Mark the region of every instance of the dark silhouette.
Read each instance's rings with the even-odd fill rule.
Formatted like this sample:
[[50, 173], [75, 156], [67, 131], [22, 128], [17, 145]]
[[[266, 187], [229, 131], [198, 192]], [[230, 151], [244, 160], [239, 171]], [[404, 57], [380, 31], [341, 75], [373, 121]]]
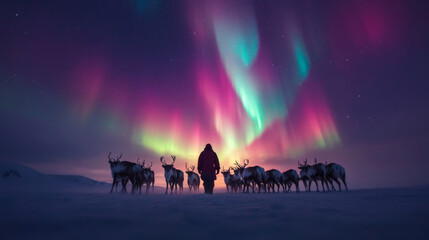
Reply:
[[345, 170], [341, 165], [334, 163], [327, 164], [327, 162], [325, 162], [326, 164], [326, 168], [327, 172], [326, 177], [328, 181], [331, 185], [332, 186], [332, 190], [335, 191], [335, 188], [332, 182], [334, 181], [338, 184], [339, 190], [340, 192], [341, 190], [342, 192], [340, 183], [338, 180], [339, 177], [342, 181], [345, 187], [346, 191], [348, 191], [348, 189], [345, 178]]
[[182, 171], [175, 168], [174, 169], [174, 164], [176, 157], [177, 156], [170, 155], [173, 160], [172, 164], [167, 164], [165, 161], [163, 155], [160, 159], [161, 163], [163, 164], [162, 166], [164, 169], [164, 175], [166, 182], [166, 189], [165, 194], [169, 193], [168, 192], [168, 188], [170, 185], [170, 191], [171, 195], [173, 192], [173, 186], [175, 189], [175, 193], [177, 193], [177, 187], [179, 184], [179, 192], [183, 193], [183, 187], [184, 175]]
[[242, 187], [244, 183], [241, 177], [240, 173], [240, 169], [236, 168], [233, 169], [234, 174], [232, 176], [231, 174], [232, 185], [232, 189], [236, 194], [237, 192], [241, 193], [242, 189]]
[[142, 169], [143, 170], [138, 173], [141, 175], [142, 182], [140, 183], [139, 190], [140, 194], [141, 192], [141, 186], [145, 184], [146, 184], [146, 193], [150, 192], [149, 191], [150, 186], [152, 186], [152, 193], [154, 190], [154, 172], [152, 169], [151, 171], [152, 163], [151, 161], [150, 165], [145, 165], [145, 160], [144, 160], [141, 165]]
[[113, 191], [113, 189], [116, 185], [116, 190], [119, 182], [122, 182], [122, 188], [121, 192], [127, 192], [126, 187], [127, 184], [129, 180], [131, 181], [133, 186], [134, 186], [134, 177], [135, 173], [133, 171], [133, 166], [136, 164], [126, 161], [120, 161], [122, 154], [118, 157], [115, 159], [111, 157], [111, 151], [108, 156], [111, 172], [113, 180], [112, 186], [110, 192], [111, 194]]
[[232, 180], [230, 172], [231, 168], [230, 166], [226, 171], [224, 167], [223, 166], [223, 170], [221, 172], [224, 178], [225, 186], [226, 184], [227, 192], [231, 191], [230, 190], [230, 187], [232, 192], [232, 183], [231, 179]]
[[141, 195], [141, 188], [144, 183], [147, 183], [147, 179], [145, 179], [143, 172], [143, 165], [139, 163], [139, 159], [137, 159], [135, 167], [133, 167], [136, 173], [134, 176], [134, 184], [132, 187], [132, 193], [133, 193], [137, 190]]
[[187, 162], [185, 165], [186, 171], [187, 176], [188, 174], [188, 182], [189, 190], [191, 193], [193, 188], [194, 192], [199, 191], [200, 182], [200, 178], [197, 173], [194, 172], [195, 166], [196, 165], [191, 165], [191, 166], [189, 169], [187, 166]]
[[282, 178], [283, 184], [282, 182], [283, 188], [283, 190], [289, 192], [291, 191], [291, 187], [293, 183], [294, 184], [296, 188], [296, 192], [300, 192], [299, 187], [299, 182], [300, 178], [296, 170], [292, 169], [289, 170], [282, 173]]
[[201, 176], [201, 178], [204, 182], [203, 184], [205, 191], [206, 194], [213, 194], [214, 182], [215, 179], [216, 181], [216, 175], [219, 174], [220, 166], [219, 161], [217, 155], [213, 150], [211, 145], [207, 144], [205, 148], [201, 153], [198, 160], [198, 168], [197, 166], [198, 171]]
[[[307, 162], [307, 158], [302, 165], [298, 160], [298, 168], [301, 170], [300, 173], [301, 178], [307, 191], [311, 191], [311, 183], [314, 181], [316, 185], [317, 191], [320, 192], [317, 180], [320, 180], [322, 184], [323, 191], [325, 191], [324, 184], [326, 185], [328, 191], [329, 191], [328, 182], [326, 176], [327, 173], [325, 165], [321, 163], [317, 163], [317, 161], [315, 158], [315, 165], [309, 165]], [[307, 184], [307, 180], [308, 182], [308, 187]]]
[[269, 192], [271, 188], [273, 193], [275, 192], [275, 186], [277, 186], [277, 192], [279, 192], [280, 186], [282, 179], [282, 173], [279, 171], [275, 169], [272, 169], [265, 172], [266, 176], [265, 181], [266, 182], [265, 187], [266, 187], [268, 192]]
[[243, 165], [240, 165], [236, 160], [235, 163], [234, 163], [239, 171], [241, 177], [243, 181], [243, 194], [246, 190], [246, 186], [247, 188], [247, 193], [249, 193], [249, 189], [251, 182], [252, 184], [252, 190], [254, 193], [255, 183], [258, 187], [258, 191], [260, 194], [261, 188], [261, 186], [264, 186], [265, 190], [265, 192], [267, 192], [266, 183], [266, 176], [264, 168], [263, 168], [259, 166], [246, 167], [249, 163], [249, 159], [245, 159]]

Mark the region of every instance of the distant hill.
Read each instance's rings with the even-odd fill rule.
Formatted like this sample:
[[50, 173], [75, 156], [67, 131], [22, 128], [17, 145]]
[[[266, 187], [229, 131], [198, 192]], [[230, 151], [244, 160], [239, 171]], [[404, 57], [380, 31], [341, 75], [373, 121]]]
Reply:
[[32, 168], [20, 164], [8, 162], [0, 162], [0, 190], [43, 190], [50, 191], [48, 190], [62, 191], [60, 190], [69, 191], [98, 190], [107, 191], [111, 185], [104, 182], [100, 182], [83, 176], [75, 175], [60, 175], [44, 174]]

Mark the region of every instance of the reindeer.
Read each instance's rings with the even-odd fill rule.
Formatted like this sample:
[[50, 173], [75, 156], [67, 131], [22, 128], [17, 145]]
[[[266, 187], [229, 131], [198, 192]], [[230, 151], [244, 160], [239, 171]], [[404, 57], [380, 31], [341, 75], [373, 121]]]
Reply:
[[231, 191], [230, 190], [230, 187], [232, 192], [232, 175], [230, 173], [231, 167], [229, 167], [226, 171], [224, 167], [223, 167], [221, 172], [224, 178], [225, 186], [226, 184], [227, 192]]
[[266, 176], [266, 178], [265, 185], [269, 193], [269, 189], [272, 188], [273, 192], [275, 192], [275, 185], [277, 186], [278, 190], [277, 192], [279, 192], [280, 185], [282, 177], [282, 173], [279, 171], [275, 169], [272, 169], [265, 172]]
[[150, 186], [151, 184], [152, 188], [152, 192], [154, 192], [155, 175], [154, 171], [151, 169], [152, 163], [152, 161], [151, 164], [148, 168], [150, 173], [149, 176], [149, 184], [148, 186]]
[[235, 174], [231, 175], [230, 181], [231, 181], [232, 190], [237, 193], [242, 191], [242, 187], [244, 183], [241, 177], [240, 173], [240, 169], [237, 167], [233, 169], [234, 173]]
[[[244, 186], [243, 191], [244, 193], [247, 186], [247, 191], [245, 192], [249, 193], [249, 188], [250, 184], [253, 180], [254, 183], [252, 187], [253, 192], [254, 192], [255, 184], [257, 185], [258, 185], [258, 192], [260, 193], [261, 189], [261, 185], [265, 185], [265, 172], [264, 168], [258, 166], [248, 167], [246, 168], [247, 164], [248, 166], [249, 160], [245, 159], [243, 165], [238, 164], [237, 160], [236, 162], [235, 160], [235, 164], [239, 170], [241, 176], [244, 182]], [[266, 193], [266, 189], [265, 187], [265, 191]]]
[[132, 193], [134, 193], [137, 189], [141, 195], [141, 188], [144, 183], [146, 183], [146, 181], [145, 177], [143, 173], [144, 167], [144, 163], [143, 161], [143, 165], [139, 163], [139, 159], [137, 159], [136, 164], [133, 168], [133, 169], [135, 172], [134, 179], [134, 183], [132, 187]]
[[345, 170], [341, 165], [334, 163], [330, 163], [329, 165], [326, 161], [326, 168], [327, 172], [326, 177], [330, 184], [331, 184], [332, 190], [336, 191], [335, 190], [333, 183], [334, 180], [338, 185], [339, 189], [340, 192], [341, 190], [342, 192], [340, 183], [338, 180], [339, 177], [342, 181], [346, 189], [347, 192], [348, 190], [348, 188], [345, 179]]
[[[317, 163], [317, 159], [315, 157], [313, 168], [315, 168], [317, 172], [319, 172], [323, 174], [321, 174], [315, 176], [316, 187], [317, 185], [317, 181], [319, 181], [320, 180], [322, 185], [323, 191], [325, 191], [324, 188], [324, 184], [323, 186], [324, 182], [327, 188], [327, 191], [330, 191], [328, 184], [328, 181], [326, 176], [327, 172], [327, 169], [325, 164], [321, 163]], [[324, 175], [323, 172], [325, 173]]]
[[[315, 165], [312, 166], [307, 164], [307, 158], [304, 163], [305, 164], [301, 164], [298, 160], [299, 169], [301, 169], [300, 175], [305, 187], [307, 191], [311, 191], [311, 185], [312, 181], [314, 181], [316, 185], [317, 191], [319, 192], [318, 184], [317, 180], [320, 180], [322, 184], [323, 191], [325, 191], [324, 185], [323, 184], [325, 183], [327, 187], [328, 192], [329, 191], [328, 184], [327, 186], [326, 171], [326, 167], [325, 165], [321, 163], [317, 163], [317, 159], [315, 159]], [[307, 189], [307, 181], [309, 182], [308, 187]]]
[[[117, 166], [120, 161], [119, 160], [122, 156], [122, 154], [118, 157], [115, 159], [110, 157], [111, 153], [111, 151], [108, 156], [109, 161], [108, 162], [110, 165], [111, 172], [112, 178], [114, 178], [114, 174], [116, 166]], [[112, 185], [112, 191], [114, 186], [115, 188], [115, 192], [117, 192], [117, 188], [119, 183], [122, 183], [122, 190], [123, 192], [124, 188], [128, 182], [129, 181], [128, 177], [124, 177], [124, 178], [118, 176]]]
[[109, 162], [111, 168], [111, 172], [113, 180], [112, 186], [110, 192], [111, 193], [113, 192], [113, 188], [117, 185], [119, 181], [122, 181], [122, 188], [121, 192], [127, 192], [126, 188], [126, 184], [127, 184], [129, 179], [134, 187], [134, 183], [135, 185], [134, 178], [136, 172], [134, 168], [136, 164], [126, 161], [120, 161], [122, 154], [118, 157], [114, 159], [110, 157], [111, 153], [111, 151], [108, 156]]
[[169, 193], [168, 192], [168, 188], [170, 185], [170, 192], [172, 195], [174, 186], [177, 194], [177, 186], [179, 183], [179, 191], [181, 190], [183, 193], [183, 183], [184, 179], [183, 172], [174, 168], [174, 164], [176, 157], [172, 155], [173, 162], [171, 164], [167, 164], [163, 159], [164, 159], [163, 155], [160, 159], [161, 163], [163, 164], [162, 166], [164, 169], [164, 176], [166, 180], [166, 189], [165, 194]]
[[[177, 178], [176, 179], [175, 186], [175, 190], [177, 194], [177, 186], [179, 186], [179, 192], [182, 193], [183, 193], [183, 186], [184, 178], [184, 174], [181, 170], [175, 169]], [[171, 156], [172, 160], [173, 158], [173, 164], [176, 158], [176, 156], [172, 155]]]
[[177, 174], [176, 170], [174, 167], [174, 163], [175, 159], [172, 160], [174, 161], [170, 164], [168, 164], [163, 160], [164, 158], [164, 156], [162, 156], [161, 155], [160, 160], [164, 169], [164, 175], [166, 182], [166, 189], [165, 194], [168, 194], [168, 187], [170, 187], [171, 193], [172, 195], [173, 191], [173, 187], [176, 182]]
[[296, 192], [300, 192], [299, 187], [299, 182], [300, 178], [296, 170], [291, 169], [282, 173], [283, 177], [283, 186], [284, 190], [287, 186], [287, 192], [290, 192], [292, 183], [294, 184], [296, 188]]
[[146, 193], [148, 193], [150, 187], [152, 184], [152, 193], [154, 190], [154, 171], [151, 170], [152, 165], [152, 161], [149, 166], [145, 166], [145, 159], [142, 164], [142, 168], [143, 184], [146, 183]]
[[185, 165], [187, 176], [188, 174], [188, 182], [189, 190], [191, 193], [193, 188], [194, 190], [194, 192], [199, 191], [200, 182], [200, 178], [198, 174], [194, 172], [195, 168], [194, 164], [193, 166], [192, 164], [190, 168], [187, 167], [187, 162]]
[[308, 170], [310, 167], [311, 166], [307, 164], [307, 158], [302, 165], [298, 159], [298, 169], [300, 169], [300, 177], [303, 182], [305, 190], [305, 191], [309, 191], [308, 187], [308, 183], [310, 180], [310, 179], [307, 174]]

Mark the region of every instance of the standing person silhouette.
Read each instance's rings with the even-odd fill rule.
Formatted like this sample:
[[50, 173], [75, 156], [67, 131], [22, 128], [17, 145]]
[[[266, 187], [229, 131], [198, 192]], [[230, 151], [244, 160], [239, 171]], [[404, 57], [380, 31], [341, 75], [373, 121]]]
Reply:
[[205, 182], [203, 183], [204, 189], [206, 194], [213, 194], [214, 182], [215, 179], [216, 181], [216, 175], [219, 174], [220, 166], [219, 161], [217, 155], [213, 150], [211, 145], [210, 144], [206, 144], [205, 148], [201, 153], [198, 160], [198, 165], [197, 169], [201, 176], [201, 179]]

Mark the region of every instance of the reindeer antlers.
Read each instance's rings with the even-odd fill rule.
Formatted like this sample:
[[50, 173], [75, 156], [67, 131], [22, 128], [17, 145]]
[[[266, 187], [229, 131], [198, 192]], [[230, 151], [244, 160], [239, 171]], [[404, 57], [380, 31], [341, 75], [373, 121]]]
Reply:
[[235, 160], [234, 165], [235, 165], [240, 168], [241, 167], [239, 163], [238, 164], [237, 160]]
[[167, 164], [164, 159], [164, 156], [162, 156], [161, 155], [160, 160], [163, 165], [173, 165], [176, 159], [176, 156], [172, 155], [171, 156], [173, 160], [174, 161], [170, 164]]
[[122, 152], [120, 156], [115, 159], [111, 157], [111, 153], [110, 151], [108, 157], [109, 161], [115, 162], [119, 162], [119, 160], [122, 156]]
[[243, 162], [243, 165], [240, 165], [235, 159], [234, 165], [235, 165], [239, 168], [245, 168], [249, 163], [249, 159], [245, 159]]
[[244, 166], [242, 167], [246, 167], [249, 163], [249, 159], [245, 159], [244, 162]]
[[307, 159], [305, 159], [304, 164], [301, 164], [299, 160], [298, 161], [298, 165], [301, 167], [307, 166]]
[[145, 164], [146, 160], [143, 160], [142, 165], [143, 168], [147, 169], [151, 168], [152, 164], [152, 161], [150, 165], [150, 166], [145, 167]]
[[195, 168], [195, 165], [191, 165], [190, 168], [191, 169], [188, 169], [187, 164], [188, 163], [185, 163], [185, 167], [187, 171], [193, 172]]

